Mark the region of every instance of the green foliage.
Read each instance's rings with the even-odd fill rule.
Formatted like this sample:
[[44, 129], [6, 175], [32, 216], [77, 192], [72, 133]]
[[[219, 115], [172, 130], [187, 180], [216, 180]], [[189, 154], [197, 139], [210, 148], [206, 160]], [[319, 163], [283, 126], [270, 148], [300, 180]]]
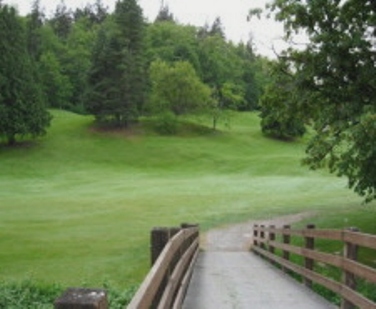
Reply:
[[39, 72], [43, 88], [44, 94], [50, 107], [53, 107], [63, 109], [67, 109], [71, 106], [71, 102], [72, 94], [73, 87], [68, 77], [63, 73], [63, 69], [59, 61], [56, 57], [54, 53], [47, 51], [42, 54], [39, 63]]
[[271, 73], [274, 79], [273, 83], [266, 88], [260, 102], [261, 108], [261, 129], [264, 134], [280, 139], [292, 139], [303, 136], [306, 131], [304, 124], [305, 117], [294, 110], [296, 100], [298, 99], [295, 87], [295, 77], [281, 64], [276, 63], [271, 66]]
[[207, 109], [211, 100], [211, 89], [201, 82], [194, 69], [189, 62], [176, 62], [171, 65], [162, 61], [156, 61], [151, 64], [150, 71], [150, 78], [152, 86], [149, 110], [156, 112], [171, 112], [177, 116], [192, 113], [202, 112]]
[[161, 113], [161, 114], [157, 116], [156, 121], [154, 125], [156, 131], [162, 134], [167, 135], [172, 135], [177, 133], [178, 129], [178, 120], [176, 115], [175, 115], [170, 111], [166, 111]]
[[375, 144], [367, 141], [375, 140], [374, 120], [376, 115], [375, 44], [375, 34], [372, 30], [375, 23], [376, 8], [372, 0], [327, 1], [309, 1], [304, 3], [292, 0], [283, 1], [275, 1], [272, 7], [278, 19], [284, 22], [288, 37], [299, 31], [307, 34], [309, 42], [304, 50], [295, 50], [291, 48], [284, 53], [284, 58], [296, 71], [296, 88], [299, 93], [296, 109], [311, 117], [315, 134], [307, 148], [307, 156], [305, 163], [314, 169], [327, 165], [331, 172], [348, 178], [349, 187], [369, 201], [376, 198], [376, 171], [374, 163], [376, 158]]
[[30, 280], [27, 280], [20, 283], [12, 283], [0, 282], [0, 309], [17, 309], [21, 308], [28, 309], [49, 309], [53, 307], [53, 303], [56, 298], [60, 296], [62, 292], [62, 288], [57, 285], [39, 285], [34, 283]]
[[132, 286], [128, 288], [124, 289], [119, 289], [105, 283], [104, 287], [107, 291], [108, 293], [109, 307], [111, 309], [121, 309], [125, 308], [125, 306], [129, 304], [137, 290], [137, 286]]
[[174, 18], [172, 13], [170, 11], [168, 6], [166, 5], [165, 5], [161, 7], [155, 20], [155, 22], [166, 22], [164, 21], [174, 22]]
[[33, 60], [39, 60], [41, 53], [42, 38], [40, 32], [43, 25], [44, 19], [44, 14], [41, 10], [40, 5], [40, 0], [34, 0], [31, 13], [27, 19], [27, 48], [29, 54]]
[[66, 41], [65, 52], [60, 55], [61, 62], [64, 69], [64, 73], [69, 79], [69, 81], [72, 86], [72, 92], [70, 105], [69, 109], [76, 112], [79, 111], [84, 112], [84, 107], [85, 93], [88, 87], [87, 82], [87, 78], [91, 63], [91, 53], [93, 49], [96, 38], [98, 26], [92, 24], [96, 18], [100, 19], [102, 17], [95, 17], [90, 15], [92, 20], [85, 17], [76, 20]]
[[17, 137], [26, 135], [39, 136], [45, 134], [45, 129], [49, 124], [51, 118], [44, 105], [38, 83], [35, 77], [35, 69], [31, 60], [26, 50], [26, 40], [25, 31], [20, 20], [16, 14], [16, 10], [5, 5], [0, 8], [0, 136], [6, 139], [8, 144], [14, 144]]
[[145, 97], [145, 88], [146, 82], [144, 56], [144, 23], [141, 9], [138, 5], [135, 0], [126, 0], [117, 2], [113, 20], [111, 20], [103, 27], [99, 31], [96, 44], [93, 50], [91, 67], [88, 80], [89, 86], [86, 105], [89, 111], [94, 114], [97, 120], [104, 122], [108, 121], [119, 126], [126, 126], [137, 120], [144, 103]]
[[68, 8], [64, 2], [65, 1], [61, 1], [57, 6], [55, 10], [53, 18], [50, 19], [49, 22], [53, 29], [55, 34], [62, 40], [63, 40], [67, 39], [71, 30], [73, 23], [73, 14], [72, 10]]
[[82, 19], [86, 19], [90, 24], [90, 26], [99, 25], [103, 23], [108, 16], [109, 15], [107, 6], [106, 8], [101, 0], [96, 0], [94, 4], [89, 3], [88, 2], [84, 8], [76, 8], [75, 12], [73, 14], [75, 22], [76, 22]]
[[148, 62], [150, 63], [156, 60], [161, 60], [170, 63], [178, 61], [188, 61], [195, 68], [196, 72], [201, 72], [201, 65], [198, 57], [196, 32], [196, 28], [192, 26], [181, 25], [171, 21], [158, 21], [148, 26], [146, 31], [147, 53]]
[[[36, 283], [31, 278], [18, 283], [14, 282], [12, 283], [0, 281], [0, 309], [17, 309], [21, 308], [26, 309], [51, 309], [55, 300], [60, 297], [65, 289], [61, 286], [56, 284], [48, 284], [50, 285]], [[121, 309], [128, 305], [137, 289], [135, 285], [125, 289], [119, 289], [111, 284], [105, 283], [102, 288], [107, 291], [107, 297], [110, 309]]]

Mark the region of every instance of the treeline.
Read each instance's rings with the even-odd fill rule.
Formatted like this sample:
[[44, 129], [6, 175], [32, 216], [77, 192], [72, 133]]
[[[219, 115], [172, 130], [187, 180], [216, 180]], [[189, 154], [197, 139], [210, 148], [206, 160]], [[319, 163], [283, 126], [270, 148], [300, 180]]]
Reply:
[[[13, 144], [17, 136], [43, 134], [51, 118], [43, 107], [64, 109], [83, 114], [90, 113], [100, 122], [118, 126], [127, 126], [135, 122], [143, 115], [156, 116], [165, 120], [189, 113], [204, 113], [212, 116], [214, 128], [228, 109], [244, 111], [257, 109], [259, 98], [266, 80], [265, 71], [266, 59], [255, 55], [251, 41], [236, 44], [226, 39], [220, 18], [216, 19], [213, 24], [197, 27], [178, 23], [167, 7], [162, 7], [154, 22], [147, 22], [136, 0], [117, 1], [114, 12], [109, 12], [108, 8], [99, 0], [82, 8], [70, 9], [62, 1], [51, 16], [46, 16], [38, 0], [34, 0], [30, 14], [25, 17], [18, 16], [16, 10], [0, 2], [0, 39], [1, 43], [0, 76], [0, 134]], [[24, 123], [20, 118], [28, 118]]]

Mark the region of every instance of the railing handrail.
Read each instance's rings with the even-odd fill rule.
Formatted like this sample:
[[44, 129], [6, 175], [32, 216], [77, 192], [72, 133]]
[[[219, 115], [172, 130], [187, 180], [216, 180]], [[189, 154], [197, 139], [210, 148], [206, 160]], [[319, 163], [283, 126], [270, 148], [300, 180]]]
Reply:
[[[193, 264], [197, 256], [199, 247], [198, 238], [198, 227], [190, 227], [182, 229], [169, 240], [160, 254], [131, 301], [127, 308], [132, 309], [167, 308], [179, 308], [185, 295], [184, 289], [186, 289], [193, 266]], [[159, 299], [156, 301], [157, 294], [162, 292]], [[161, 287], [162, 283], [166, 286]]]
[[[254, 225], [254, 243], [253, 250], [271, 261], [280, 265], [285, 271], [290, 270], [300, 275], [304, 278], [304, 282], [309, 288], [315, 282], [342, 296], [342, 308], [350, 308], [354, 305], [364, 308], [376, 309], [376, 303], [360, 294], [356, 290], [356, 285], [355, 276], [376, 284], [376, 269], [363, 264], [357, 261], [357, 251], [359, 246], [374, 249], [376, 249], [376, 236], [359, 232], [354, 229], [348, 230], [340, 230], [316, 229], [311, 225], [305, 229], [294, 230], [287, 226], [281, 228], [269, 227]], [[344, 256], [327, 253], [319, 252], [314, 249], [314, 242], [315, 238], [322, 239], [336, 240], [344, 243]], [[343, 272], [343, 281], [339, 282], [321, 275], [314, 271], [314, 261], [323, 263], [337, 267]], [[290, 244], [290, 236], [299, 236], [305, 239], [305, 247], [295, 246]], [[290, 253], [302, 256], [304, 259], [304, 267], [293, 263], [289, 261], [289, 257]], [[275, 249], [280, 249], [283, 253], [283, 257], [275, 256]], [[277, 234], [283, 237], [282, 243], [275, 240]]]

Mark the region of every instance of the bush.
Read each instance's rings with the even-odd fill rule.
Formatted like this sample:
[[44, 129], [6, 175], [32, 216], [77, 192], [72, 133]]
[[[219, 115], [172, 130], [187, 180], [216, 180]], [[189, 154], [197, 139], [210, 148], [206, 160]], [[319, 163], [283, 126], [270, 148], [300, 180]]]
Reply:
[[155, 129], [158, 133], [166, 135], [172, 135], [177, 133], [178, 129], [178, 121], [176, 116], [171, 112], [164, 112], [164, 113], [158, 116], [155, 123]]
[[0, 282], [0, 309], [46, 309], [52, 309], [55, 299], [60, 296], [63, 290], [60, 286], [56, 285], [40, 285], [33, 283], [28, 280], [26, 280], [20, 283], [10, 283]]

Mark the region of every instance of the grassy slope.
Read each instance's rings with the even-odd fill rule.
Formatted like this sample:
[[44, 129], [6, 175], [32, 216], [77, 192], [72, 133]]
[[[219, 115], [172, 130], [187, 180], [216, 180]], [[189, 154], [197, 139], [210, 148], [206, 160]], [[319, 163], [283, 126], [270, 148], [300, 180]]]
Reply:
[[303, 155], [304, 143], [285, 143], [266, 139], [259, 133], [258, 118], [252, 114], [236, 115], [231, 130], [225, 129], [219, 134], [184, 134], [178, 137], [164, 137], [151, 134], [98, 133], [89, 127], [93, 119], [55, 110], [53, 124], [48, 135], [36, 145], [11, 149], [0, 148], [0, 279], [20, 280], [31, 275], [35, 280], [46, 282], [57, 282], [68, 285], [79, 285], [87, 283], [93, 286], [109, 281], [116, 285], [123, 286], [139, 282], [146, 273], [149, 259], [148, 245], [149, 231], [154, 226], [169, 226], [185, 222], [198, 222], [205, 229], [218, 224], [238, 221], [251, 218], [266, 218], [282, 214], [309, 210], [324, 211], [329, 214], [359, 207], [361, 200], [346, 189], [345, 181], [322, 173], [313, 173], [300, 166], [299, 161]]

